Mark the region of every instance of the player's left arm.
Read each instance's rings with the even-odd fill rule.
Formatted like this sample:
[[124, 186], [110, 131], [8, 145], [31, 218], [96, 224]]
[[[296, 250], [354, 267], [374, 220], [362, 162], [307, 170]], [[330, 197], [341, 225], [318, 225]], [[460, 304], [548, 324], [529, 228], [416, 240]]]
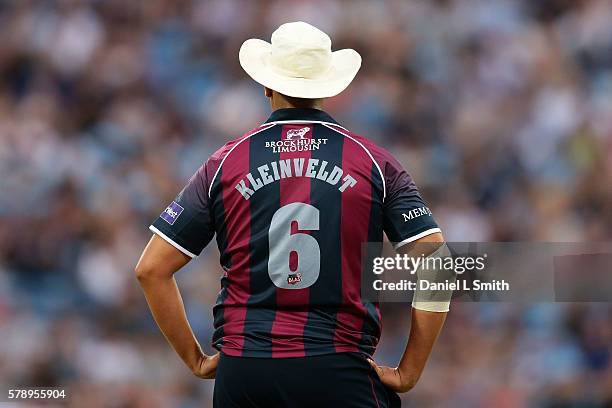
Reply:
[[197, 171], [186, 186], [162, 213], [150, 228], [155, 233], [145, 248], [135, 269], [136, 275], [145, 295], [146, 300], [157, 324], [168, 341], [180, 357], [196, 376], [203, 378], [214, 378], [219, 355], [208, 356], [204, 354], [189, 324], [181, 295], [174, 274], [200, 253], [211, 240], [215, 234], [207, 188], [207, 163]]
[[[403, 354], [397, 367], [378, 366], [373, 360], [369, 360], [383, 383], [395, 392], [407, 392], [415, 386], [423, 371], [444, 324], [447, 312], [437, 312], [418, 309], [413, 305], [411, 317], [411, 326], [408, 341]], [[427, 247], [433, 249], [438, 247], [437, 243], [444, 245], [444, 239], [441, 233], [435, 233], [417, 240], [398, 249], [398, 253], [419, 256], [415, 248]]]
[[[446, 248], [441, 230], [435, 221], [432, 213], [422, 198], [413, 180], [398, 161], [389, 153], [381, 149], [375, 148], [375, 156], [381, 165], [386, 188], [386, 195], [383, 205], [383, 226], [386, 234], [398, 253], [410, 256], [438, 256]], [[440, 302], [440, 296], [434, 296], [435, 301], [430, 301], [429, 293], [418, 295], [416, 291], [411, 313], [412, 322], [406, 347], [398, 365], [394, 368], [379, 366], [371, 359], [370, 362], [385, 385], [396, 392], [406, 392], [414, 387], [422, 373], [444, 324], [450, 300], [446, 293], [441, 293], [443, 300], [449, 300]]]
[[189, 324], [180, 292], [175, 279], [174, 274], [192, 259], [180, 251], [159, 236], [154, 234], [143, 252], [135, 269], [136, 275], [141, 286], [152, 314], [157, 324], [169, 343], [180, 357], [196, 376], [207, 379], [214, 378], [219, 355], [208, 356], [204, 354]]

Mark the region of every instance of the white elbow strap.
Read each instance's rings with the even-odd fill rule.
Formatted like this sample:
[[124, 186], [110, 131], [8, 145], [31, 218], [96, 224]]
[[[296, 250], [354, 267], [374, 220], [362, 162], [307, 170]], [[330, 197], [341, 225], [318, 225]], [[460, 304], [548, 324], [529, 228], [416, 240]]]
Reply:
[[424, 261], [416, 271], [417, 278], [417, 285], [413, 298], [412, 307], [416, 309], [433, 312], [448, 312], [453, 292], [453, 290], [448, 288], [456, 282], [456, 274], [454, 269], [444, 269], [445, 260], [452, 256], [451, 252], [446, 244], [444, 244], [424, 259]]

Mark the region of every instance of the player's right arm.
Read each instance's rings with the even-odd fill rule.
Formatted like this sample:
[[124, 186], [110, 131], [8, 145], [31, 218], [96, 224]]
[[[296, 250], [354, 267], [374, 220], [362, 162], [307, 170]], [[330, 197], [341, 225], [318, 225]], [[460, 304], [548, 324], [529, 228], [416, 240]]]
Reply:
[[135, 269], [136, 275], [144, 293], [148, 305], [156, 323], [172, 347], [184, 362], [196, 376], [203, 378], [214, 378], [219, 355], [208, 356], [204, 354], [189, 324], [180, 292], [175, 279], [174, 274], [192, 259], [180, 251], [156, 234], [150, 240], [143, 252]]
[[175, 351], [196, 376], [203, 378], [214, 378], [219, 354], [208, 356], [204, 354], [189, 324], [182, 299], [174, 274], [200, 253], [213, 237], [215, 232], [209, 204], [207, 185], [207, 165], [200, 168], [185, 187], [150, 227], [154, 234], [144, 250], [136, 267], [135, 272], [155, 321], [166, 338]]

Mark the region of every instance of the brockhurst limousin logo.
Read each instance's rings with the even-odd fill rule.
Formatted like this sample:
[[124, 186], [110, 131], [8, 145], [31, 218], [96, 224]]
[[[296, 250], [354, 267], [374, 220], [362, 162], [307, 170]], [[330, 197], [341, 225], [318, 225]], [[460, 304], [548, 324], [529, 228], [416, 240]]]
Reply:
[[321, 145], [327, 144], [327, 139], [317, 138], [312, 138], [312, 126], [296, 126], [294, 127], [288, 127], [284, 128], [281, 136], [281, 140], [277, 141], [268, 141], [265, 145], [266, 148], [271, 148], [273, 153], [283, 153], [320, 150]]

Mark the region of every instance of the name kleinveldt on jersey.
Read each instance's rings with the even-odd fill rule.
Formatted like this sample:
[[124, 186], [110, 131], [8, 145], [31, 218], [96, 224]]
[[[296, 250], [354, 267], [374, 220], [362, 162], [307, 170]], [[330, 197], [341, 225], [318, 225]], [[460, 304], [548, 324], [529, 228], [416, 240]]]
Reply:
[[[357, 180], [349, 174], [344, 175], [343, 169], [335, 165], [331, 171], [326, 170], [329, 163], [325, 160], [321, 161], [317, 159], [294, 158], [270, 162], [257, 168], [259, 175], [254, 177], [252, 173], [248, 173], [235, 187], [238, 192], [247, 200], [257, 191], [264, 186], [282, 179], [292, 177], [302, 177], [315, 178], [326, 182], [333, 186], [338, 184], [342, 178], [343, 183], [338, 188], [339, 192], [343, 192], [349, 187], [353, 187], [357, 184]], [[247, 180], [249, 183], [247, 187]]]

